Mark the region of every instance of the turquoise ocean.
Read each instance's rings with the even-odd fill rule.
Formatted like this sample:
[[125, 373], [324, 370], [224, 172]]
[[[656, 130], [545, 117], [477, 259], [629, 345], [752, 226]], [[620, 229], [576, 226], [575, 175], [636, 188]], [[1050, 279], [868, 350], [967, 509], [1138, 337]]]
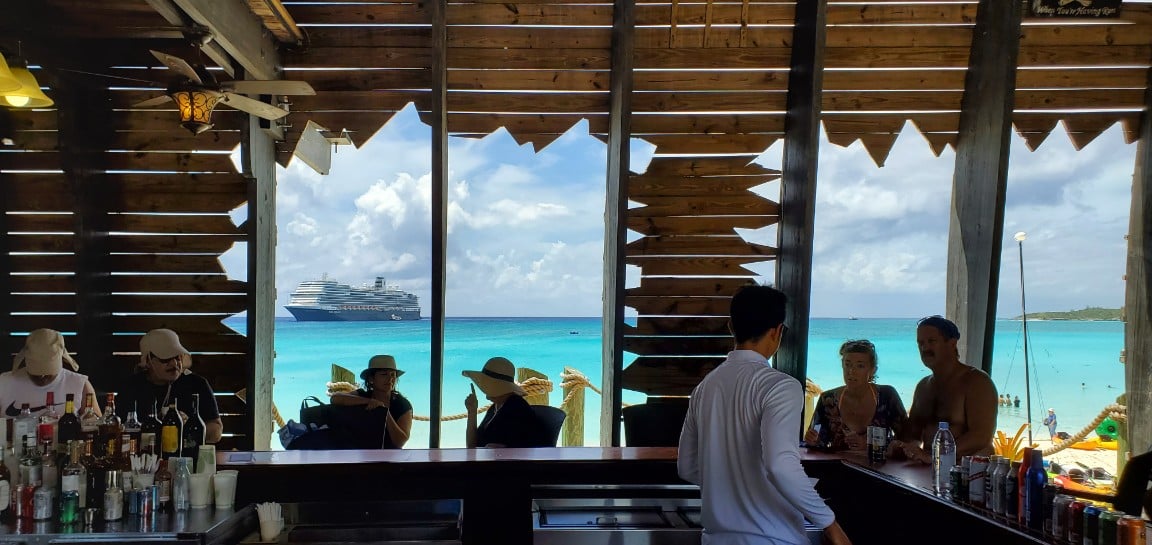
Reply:
[[[404, 373], [397, 388], [413, 402], [415, 415], [429, 415], [430, 321], [350, 322], [297, 322], [290, 318], [278, 318], [275, 325], [274, 401], [285, 419], [297, 419], [301, 400], [309, 395], [325, 399], [331, 364], [337, 364], [359, 373], [373, 354], [393, 354]], [[448, 318], [446, 324], [443, 415], [463, 414], [469, 382], [460, 371], [480, 368], [489, 357], [499, 355], [546, 374], [556, 385], [550, 397], [553, 406], [561, 403], [560, 374], [565, 365], [581, 370], [598, 387], [601, 382], [601, 318]], [[1102, 321], [1028, 321], [1028, 336], [1033, 428], [1035, 436], [1047, 439], [1047, 432], [1039, 423], [1049, 407], [1057, 410], [1061, 430], [1075, 433], [1124, 391], [1124, 368], [1118, 358], [1123, 345], [1123, 322]], [[844, 340], [866, 338], [876, 343], [879, 357], [878, 383], [893, 385], [909, 405], [916, 382], [928, 373], [919, 358], [914, 338], [916, 319], [845, 319], [813, 318], [810, 323], [808, 376], [824, 390], [843, 384], [837, 349]], [[1000, 408], [998, 427], [1011, 434], [1026, 420], [1025, 399], [1024, 339], [1021, 321], [1001, 320], [996, 323], [995, 351], [992, 377], [999, 392], [1021, 397], [1021, 408]], [[585, 445], [599, 445], [600, 396], [588, 390], [586, 398]], [[463, 420], [455, 420], [442, 425], [442, 447], [458, 447], [464, 444]], [[416, 421], [408, 447], [419, 448], [428, 446], [428, 423]], [[643, 403], [643, 394], [625, 391], [625, 403]], [[244, 319], [229, 319], [225, 323], [243, 333]]]

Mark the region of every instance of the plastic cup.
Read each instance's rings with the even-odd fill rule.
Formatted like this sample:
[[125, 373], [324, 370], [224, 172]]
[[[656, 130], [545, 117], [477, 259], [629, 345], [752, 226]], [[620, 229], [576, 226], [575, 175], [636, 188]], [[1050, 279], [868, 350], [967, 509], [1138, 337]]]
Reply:
[[210, 505], [212, 501], [212, 488], [211, 483], [212, 475], [204, 473], [198, 473], [190, 475], [190, 508], [204, 508]]
[[138, 473], [134, 475], [134, 480], [137, 487], [141, 489], [146, 489], [154, 484], [155, 473]]
[[260, 530], [261, 540], [267, 542], [272, 541], [276, 541], [284, 526], [284, 522], [282, 518], [280, 519], [268, 520], [260, 521]]
[[231, 508], [234, 503], [236, 484], [238, 472], [234, 470], [218, 471], [212, 478], [213, 485], [215, 489], [215, 504], [216, 508]]
[[198, 451], [198, 455], [195, 466], [198, 473], [214, 474], [216, 471], [216, 451], [214, 445], [201, 445]]

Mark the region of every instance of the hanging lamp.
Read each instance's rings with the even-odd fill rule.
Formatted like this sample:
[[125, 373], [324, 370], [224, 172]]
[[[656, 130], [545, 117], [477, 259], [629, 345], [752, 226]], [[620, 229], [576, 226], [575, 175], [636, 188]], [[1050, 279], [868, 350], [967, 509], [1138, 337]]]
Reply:
[[20, 88], [21, 84], [12, 72], [7, 63], [2, 53], [0, 53], [0, 92], [12, 91]]
[[14, 59], [10, 70], [16, 81], [20, 84], [19, 88], [11, 90], [0, 90], [0, 95], [3, 99], [0, 104], [18, 108], [45, 108], [53, 105], [54, 101], [44, 94], [34, 76], [27, 68], [27, 63], [20, 59]]

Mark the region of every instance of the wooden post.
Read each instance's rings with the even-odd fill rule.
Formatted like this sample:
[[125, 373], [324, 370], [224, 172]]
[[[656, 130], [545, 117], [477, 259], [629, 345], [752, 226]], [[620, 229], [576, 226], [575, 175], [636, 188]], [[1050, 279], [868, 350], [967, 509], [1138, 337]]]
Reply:
[[[521, 367], [517, 369], [516, 381], [521, 384], [530, 378], [537, 378], [547, 380], [548, 376], [533, 369]], [[529, 395], [525, 397], [526, 401], [531, 405], [550, 405], [549, 392]]]
[[[1134, 454], [1146, 452], [1152, 445], [1152, 360], [1152, 304], [1148, 301], [1152, 294], [1152, 86], [1145, 94], [1146, 107], [1142, 120], [1140, 136], [1136, 157], [1131, 200], [1125, 302], [1125, 378], [1128, 413], [1128, 442]], [[1152, 85], [1152, 70], [1147, 81]]]
[[1020, 3], [1000, 0], [981, 0], [978, 7], [964, 92], [957, 144], [949, 228], [946, 308], [947, 316], [956, 322], [962, 332], [959, 346], [961, 361], [990, 372], [992, 363], [994, 326], [1003, 234], [1003, 224], [1021, 18]]
[[[567, 414], [562, 428], [562, 446], [584, 446], [584, 428], [585, 394], [586, 387], [582, 385], [571, 385], [563, 387], [563, 398], [561, 402], [561, 407]], [[570, 374], [578, 371], [570, 367], [564, 367], [564, 374]]]
[[[11, 258], [12, 238], [8, 233], [9, 229], [8, 212], [12, 210], [12, 199], [6, 196], [0, 203], [0, 309], [13, 309], [11, 273], [15, 268]], [[20, 349], [11, 338], [12, 327], [11, 312], [0, 312], [0, 351], [6, 356]], [[9, 137], [15, 138], [11, 111], [6, 108], [0, 108], [0, 138]], [[2, 172], [7, 167], [6, 160], [10, 154], [0, 154], [0, 192], [10, 192], [8, 176]]]
[[820, 130], [820, 121], [826, 28], [826, 0], [799, 0], [796, 4], [795, 21], [790, 72], [788, 78], [788, 91], [780, 202], [780, 221], [778, 231], [778, 259], [776, 271], [776, 284], [789, 298], [789, 330], [776, 356], [776, 367], [804, 384], [806, 377], [807, 343], [811, 303], [812, 253]]
[[432, 281], [431, 321], [430, 402], [429, 448], [440, 447], [444, 373], [445, 307], [447, 244], [448, 164], [447, 97], [447, 24], [446, 20], [447, 0], [432, 0], [429, 4], [432, 27], [431, 92], [431, 191], [432, 213], [431, 227]]
[[601, 427], [601, 446], [615, 446], [621, 443], [621, 409], [624, 332], [625, 326], [624, 315], [628, 204], [627, 184], [629, 177], [631, 103], [635, 13], [635, 2], [631, 0], [615, 0], [613, 20], [610, 87], [610, 101], [605, 210], [604, 303], [602, 334], [603, 357]]

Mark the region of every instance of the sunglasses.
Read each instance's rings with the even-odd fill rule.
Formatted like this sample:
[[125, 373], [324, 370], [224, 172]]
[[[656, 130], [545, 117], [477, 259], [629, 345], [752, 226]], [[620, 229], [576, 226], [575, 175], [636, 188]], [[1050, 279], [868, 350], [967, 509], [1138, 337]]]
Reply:
[[149, 359], [161, 365], [167, 365], [179, 363], [180, 359], [179, 355], [170, 358], [164, 359], [150, 353], [149, 355]]

